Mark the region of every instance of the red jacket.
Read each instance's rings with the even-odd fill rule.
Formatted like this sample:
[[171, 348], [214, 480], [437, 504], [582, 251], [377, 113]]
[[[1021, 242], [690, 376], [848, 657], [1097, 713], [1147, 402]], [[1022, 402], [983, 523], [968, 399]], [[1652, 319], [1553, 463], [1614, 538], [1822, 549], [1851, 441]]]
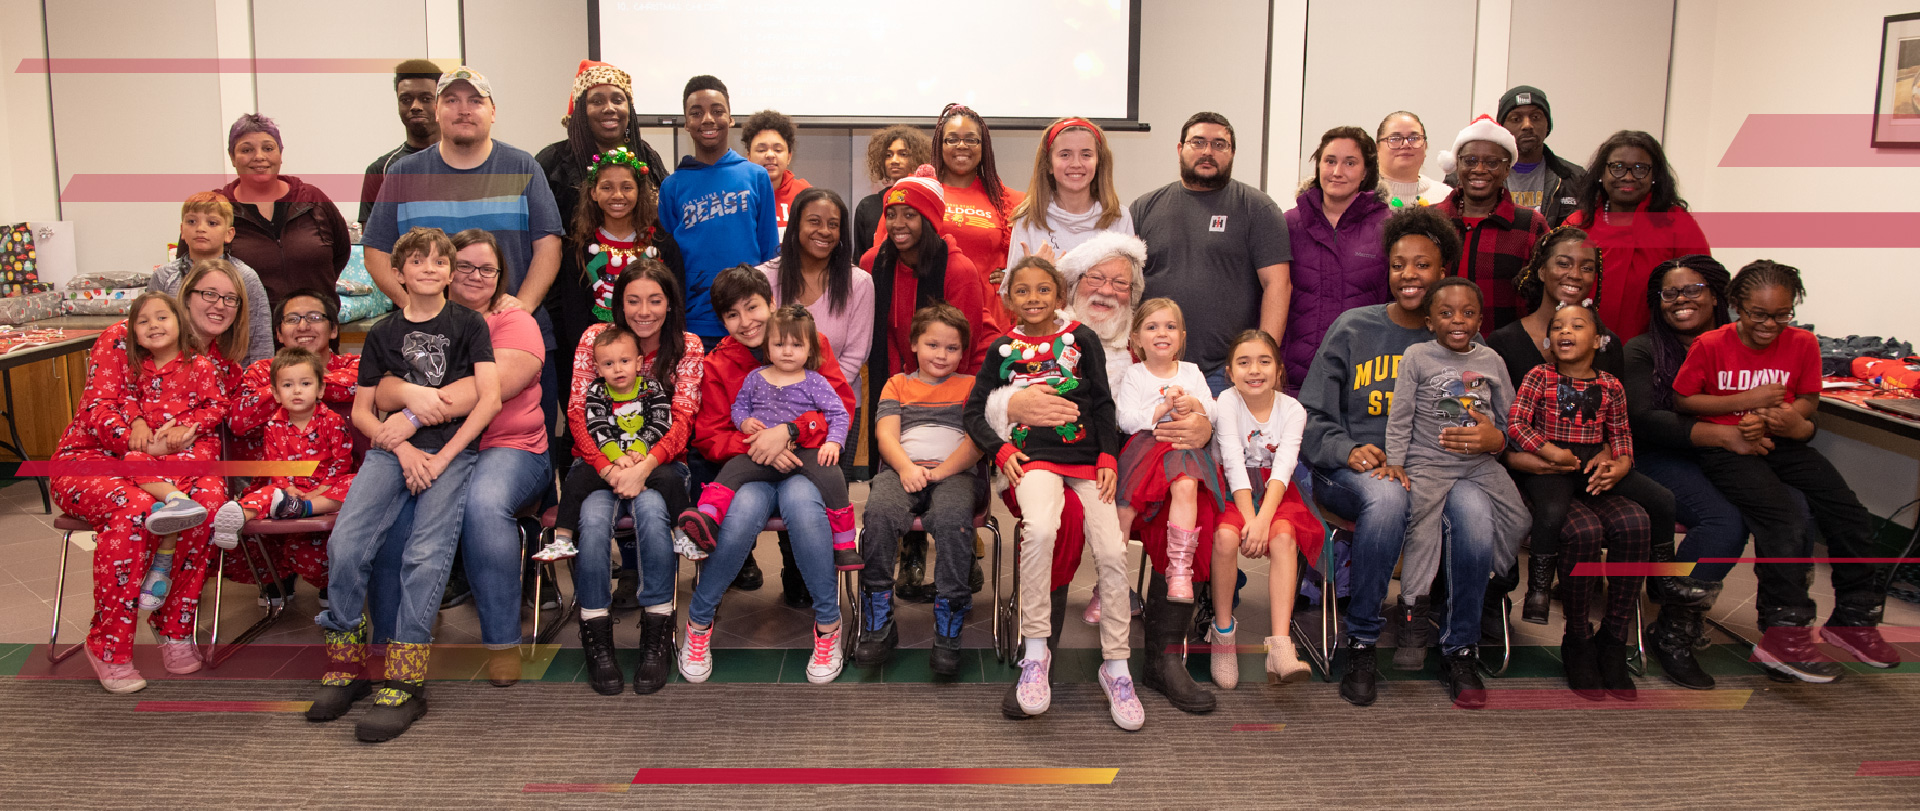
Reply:
[[799, 193], [812, 187], [810, 182], [796, 176], [790, 169], [783, 174], [782, 182], [775, 187], [775, 203], [776, 227], [783, 231], [789, 224], [792, 202]]
[[[732, 424], [730, 408], [718, 404], [732, 404], [748, 373], [765, 365], [754, 358], [750, 350], [729, 335], [705, 356], [700, 380], [701, 400], [711, 406], [699, 411], [695, 419], [693, 445], [707, 460], [717, 464], [748, 451], [748, 437]], [[840, 369], [827, 338], [820, 336], [821, 362], [818, 372], [829, 381], [850, 414], [855, 408], [855, 396]], [[799, 421], [802, 427], [798, 442], [801, 447], [818, 447], [826, 438], [826, 421], [820, 414], [809, 412], [812, 418]]]
[[[291, 292], [307, 288], [331, 293], [348, 261], [352, 245], [345, 218], [322, 190], [288, 174], [278, 177], [290, 187], [279, 201], [281, 211], [277, 228], [251, 204], [234, 202], [235, 235], [228, 252], [246, 262], [258, 275], [271, 303], [284, 300]], [[240, 182], [237, 178], [218, 191], [231, 200]]]
[[[972, 334], [972, 350], [960, 366], [960, 373], [972, 375], [977, 373], [985, 357], [987, 346], [1006, 329], [995, 330], [987, 322], [988, 302], [984, 299], [982, 274], [960, 249], [953, 237], [942, 234], [948, 250], [943, 299], [961, 311], [968, 319]], [[879, 249], [876, 245], [860, 258], [859, 266], [873, 274], [876, 285], [885, 283], [890, 277], [892, 286], [887, 327], [884, 333], [887, 369], [880, 379], [885, 380], [893, 375], [917, 370], [917, 363], [908, 340], [917, 297], [917, 281], [912, 268], [898, 261], [890, 276], [875, 271], [873, 267]], [[870, 365], [880, 358], [869, 355]]]

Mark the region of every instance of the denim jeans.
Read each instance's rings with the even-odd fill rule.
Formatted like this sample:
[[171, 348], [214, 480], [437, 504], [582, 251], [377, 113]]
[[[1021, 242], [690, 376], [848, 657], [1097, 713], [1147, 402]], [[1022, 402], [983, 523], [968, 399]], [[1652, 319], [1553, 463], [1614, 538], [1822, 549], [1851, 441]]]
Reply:
[[[1322, 507], [1355, 523], [1351, 568], [1351, 599], [1346, 618], [1349, 635], [1366, 643], [1376, 642], [1384, 620], [1380, 612], [1405, 538], [1409, 494], [1400, 484], [1343, 468], [1314, 470], [1314, 491]], [[1444, 552], [1440, 574], [1450, 596], [1442, 615], [1442, 649], [1451, 652], [1479, 643], [1481, 606], [1492, 570], [1495, 540], [1491, 531], [1493, 503], [1479, 487], [1463, 482], [1454, 487], [1445, 506]]]
[[514, 512], [540, 497], [542, 491], [554, 488], [547, 455], [503, 447], [481, 450], [473, 470], [460, 543], [461, 555], [480, 619], [483, 644], [497, 650], [519, 644], [521, 637], [521, 594], [523, 563], [522, 538]]
[[408, 492], [399, 460], [389, 451], [369, 449], [339, 513], [329, 543], [329, 594], [331, 606], [316, 617], [316, 623], [329, 630], [352, 631], [361, 621], [376, 556], [403, 507], [412, 506], [415, 527], [399, 550], [399, 595], [393, 640], [405, 643], [430, 644], [443, 590], [459, 535], [471, 474], [479, 454], [470, 448], [456, 455], [430, 488], [416, 495]]
[[837, 571], [833, 561], [832, 534], [819, 492], [805, 476], [792, 476], [777, 484], [758, 482], [746, 484], [735, 495], [719, 534], [717, 545], [705, 563], [689, 611], [689, 620], [703, 626], [711, 623], [723, 595], [754, 548], [758, 536], [771, 516], [777, 514], [786, 518], [796, 563], [814, 603], [815, 620], [818, 625], [830, 625], [840, 621]]
[[[641, 582], [639, 601], [643, 607], [672, 603], [679, 561], [672, 547], [671, 528], [675, 516], [670, 515], [665, 499], [657, 490], [643, 489], [634, 499], [621, 499], [609, 489], [589, 494], [582, 507], [576, 541], [578, 553], [573, 562], [573, 577], [576, 599], [583, 610], [609, 609], [611, 600], [611, 557], [613, 530], [621, 515], [632, 514]], [[677, 462], [667, 465], [678, 475], [685, 477], [685, 467]]]
[[[1696, 561], [1703, 557], [1718, 558], [1738, 558], [1747, 545], [1747, 530], [1741, 513], [1714, 486], [1691, 458], [1649, 448], [1635, 457], [1635, 468], [1670, 490], [1675, 498], [1677, 520], [1688, 529], [1675, 555], [1678, 561]], [[1734, 567], [1734, 563], [1698, 563], [1689, 575], [1697, 579], [1716, 582], [1723, 580]]]

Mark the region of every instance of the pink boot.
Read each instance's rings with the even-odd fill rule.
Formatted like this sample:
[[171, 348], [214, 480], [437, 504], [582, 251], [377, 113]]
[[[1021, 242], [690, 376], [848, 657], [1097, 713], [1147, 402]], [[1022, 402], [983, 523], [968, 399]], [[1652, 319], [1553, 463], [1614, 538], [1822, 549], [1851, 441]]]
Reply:
[[703, 490], [696, 508], [684, 511], [678, 518], [677, 525], [701, 550], [711, 553], [717, 545], [718, 532], [735, 495], [735, 490], [716, 483], [709, 483]]
[[852, 506], [840, 508], [829, 508], [826, 512], [832, 532], [832, 539], [836, 568], [841, 571], [853, 571], [863, 569], [865, 564], [856, 546], [855, 519]]
[[1167, 598], [1170, 603], [1192, 603], [1194, 599], [1192, 583], [1193, 573], [1193, 562], [1199, 540], [1199, 529], [1182, 528], [1169, 525], [1167, 529], [1166, 548], [1168, 561], [1166, 566]]

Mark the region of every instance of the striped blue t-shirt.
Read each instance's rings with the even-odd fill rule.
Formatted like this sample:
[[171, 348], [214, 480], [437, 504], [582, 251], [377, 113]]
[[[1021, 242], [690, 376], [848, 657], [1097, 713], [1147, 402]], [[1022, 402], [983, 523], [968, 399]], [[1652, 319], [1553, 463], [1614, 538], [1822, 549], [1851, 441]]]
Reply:
[[[415, 227], [439, 228], [450, 236], [473, 227], [491, 232], [498, 242], [510, 293], [517, 293], [527, 274], [534, 240], [563, 234], [562, 220], [542, 169], [530, 154], [497, 139], [487, 160], [471, 170], [451, 168], [442, 157], [439, 144], [397, 160], [388, 168], [361, 240], [366, 247], [390, 253], [399, 237]], [[554, 348], [553, 330], [544, 308], [527, 302], [541, 328], [548, 349]]]

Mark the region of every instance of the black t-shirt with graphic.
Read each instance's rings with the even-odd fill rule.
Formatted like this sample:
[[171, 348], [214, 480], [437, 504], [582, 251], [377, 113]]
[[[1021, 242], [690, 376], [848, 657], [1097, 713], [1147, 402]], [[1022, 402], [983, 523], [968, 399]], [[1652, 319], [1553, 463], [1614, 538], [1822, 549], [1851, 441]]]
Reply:
[[[404, 308], [381, 320], [369, 331], [363, 348], [358, 382], [361, 387], [376, 386], [384, 376], [392, 375], [415, 385], [438, 389], [473, 375], [474, 363], [493, 362], [493, 348], [486, 322], [479, 313], [448, 301], [437, 315], [421, 323], [407, 320]], [[428, 453], [437, 452], [457, 433], [465, 418], [455, 417], [442, 424], [418, 428], [409, 441], [415, 448]]]

